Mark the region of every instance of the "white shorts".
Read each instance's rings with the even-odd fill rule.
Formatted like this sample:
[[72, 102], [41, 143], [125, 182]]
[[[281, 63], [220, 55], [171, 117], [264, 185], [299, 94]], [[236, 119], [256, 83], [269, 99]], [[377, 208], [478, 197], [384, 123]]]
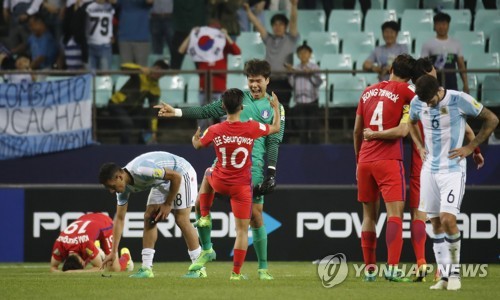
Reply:
[[[195, 170], [191, 167], [187, 173], [183, 174], [180, 187], [179, 192], [175, 197], [173, 203], [173, 209], [181, 209], [193, 207], [195, 203], [198, 193], [197, 175]], [[163, 204], [165, 201], [170, 189], [170, 181], [157, 187], [151, 189], [148, 197], [147, 205]]]
[[420, 178], [420, 201], [419, 210], [427, 213], [429, 218], [439, 217], [440, 212], [444, 212], [452, 214], [456, 216], [460, 211], [461, 204], [465, 190], [466, 172], [440, 173], [433, 173], [422, 170]]

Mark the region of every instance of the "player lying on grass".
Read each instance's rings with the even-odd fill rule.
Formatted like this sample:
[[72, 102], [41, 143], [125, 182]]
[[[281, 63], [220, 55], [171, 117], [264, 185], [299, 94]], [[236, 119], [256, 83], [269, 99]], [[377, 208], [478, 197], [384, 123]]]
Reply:
[[280, 127], [279, 101], [273, 92], [273, 98], [269, 100], [274, 112], [273, 123], [270, 125], [251, 120], [241, 123], [240, 116], [243, 109], [243, 104], [244, 93], [238, 89], [229, 89], [222, 94], [222, 107], [227, 113], [227, 120], [221, 123], [210, 126], [201, 138], [199, 127], [192, 139], [193, 146], [197, 149], [208, 146], [213, 142], [217, 158], [215, 166], [206, 170], [199, 192], [201, 217], [197, 223], [197, 227], [211, 227], [211, 221], [209, 211], [213, 201], [215, 192], [230, 196], [231, 206], [236, 222], [236, 238], [234, 247], [233, 268], [230, 280], [247, 279], [240, 271], [245, 259], [248, 243], [248, 229], [250, 222], [252, 207], [252, 200], [251, 155], [255, 139], [278, 132]]
[[[82, 216], [73, 222], [60, 233], [53, 246], [51, 261], [51, 272], [61, 272], [58, 267], [62, 263], [62, 272], [95, 272], [100, 270], [103, 265], [104, 256], [110, 254], [112, 246], [113, 237], [112, 233], [113, 229], [113, 222], [109, 216], [99, 213], [90, 213]], [[128, 248], [122, 248], [120, 259], [113, 262], [107, 269], [109, 271], [118, 271], [133, 270], [133, 263]], [[86, 268], [90, 264], [92, 268]]]

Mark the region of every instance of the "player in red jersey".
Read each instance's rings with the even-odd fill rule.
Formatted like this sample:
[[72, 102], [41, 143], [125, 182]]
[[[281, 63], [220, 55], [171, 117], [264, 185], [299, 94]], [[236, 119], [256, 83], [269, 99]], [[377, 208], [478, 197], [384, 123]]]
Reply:
[[[97, 272], [102, 266], [102, 262], [105, 255], [109, 254], [112, 248], [113, 237], [112, 233], [113, 229], [113, 222], [110, 217], [101, 213], [92, 213], [83, 215], [65, 228], [56, 240], [52, 249], [51, 268], [51, 272], [60, 272], [59, 265], [63, 262], [62, 271], [75, 272]], [[111, 265], [108, 269], [110, 271], [123, 271], [133, 269], [133, 263], [131, 259], [129, 249], [123, 248], [121, 252], [122, 256]], [[93, 268], [84, 269], [90, 263]]]
[[397, 268], [399, 261], [403, 242], [402, 237], [402, 220], [406, 188], [404, 174], [402, 148], [402, 137], [408, 133], [408, 128], [397, 137], [393, 139], [383, 140], [363, 140], [363, 129], [368, 128], [374, 131], [380, 131], [391, 128], [398, 127], [403, 114], [403, 108], [408, 105], [415, 94], [412, 86], [407, 83], [411, 78], [415, 60], [407, 54], [401, 54], [394, 60], [389, 81], [384, 81], [369, 87], [363, 92], [358, 105], [353, 136], [355, 153], [357, 160], [358, 199], [363, 205], [363, 217], [361, 241], [364, 261], [367, 266], [365, 280], [374, 281], [377, 275], [373, 273], [373, 266], [376, 261], [376, 235], [375, 226], [379, 209], [379, 193], [383, 197], [386, 205], [387, 215], [386, 244], [387, 242], [389, 272], [385, 274], [387, 279], [392, 281], [401, 282], [410, 280], [401, 276]]
[[242, 104], [244, 95], [240, 89], [227, 89], [222, 96], [222, 104], [227, 113], [227, 121], [210, 126], [202, 137], [200, 137], [200, 127], [192, 138], [193, 146], [197, 149], [208, 146], [213, 142], [217, 158], [215, 166], [206, 170], [199, 192], [201, 217], [196, 224], [200, 227], [211, 226], [211, 221], [209, 214], [215, 192], [230, 196], [231, 206], [236, 222], [236, 238], [234, 247], [233, 268], [230, 280], [236, 280], [247, 279], [240, 272], [245, 258], [248, 245], [248, 230], [252, 209], [252, 194], [251, 153], [253, 148], [254, 140], [263, 136], [279, 132], [280, 125], [279, 103], [275, 93], [269, 103], [274, 111], [273, 123], [269, 125], [254, 121], [240, 122], [240, 115], [243, 108]]

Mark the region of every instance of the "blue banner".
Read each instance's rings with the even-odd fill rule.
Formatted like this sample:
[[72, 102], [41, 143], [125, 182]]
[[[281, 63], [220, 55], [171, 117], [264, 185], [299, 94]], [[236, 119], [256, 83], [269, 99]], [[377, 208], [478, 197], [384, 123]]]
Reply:
[[9, 159], [80, 148], [92, 144], [92, 120], [91, 75], [85, 75], [54, 81], [14, 84], [0, 84], [0, 160]]

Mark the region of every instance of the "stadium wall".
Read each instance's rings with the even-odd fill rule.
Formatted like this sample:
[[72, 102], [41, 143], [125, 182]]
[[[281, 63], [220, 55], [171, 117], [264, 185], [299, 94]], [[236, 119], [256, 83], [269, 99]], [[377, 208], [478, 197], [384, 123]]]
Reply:
[[[269, 235], [269, 261], [311, 261], [336, 253], [344, 253], [349, 261], [362, 261], [362, 256], [359, 239], [362, 217], [361, 205], [356, 202], [356, 188], [352, 186], [313, 186], [281, 185], [272, 195], [266, 196], [265, 224]], [[99, 211], [113, 215], [117, 206], [114, 196], [98, 185], [78, 186], [46, 186], [41, 187], [0, 188], [0, 239], [2, 243], [0, 250], [0, 262], [49, 262], [53, 243], [61, 230], [83, 213]], [[475, 187], [468, 186], [462, 206], [463, 213], [459, 216], [459, 226], [462, 231], [462, 263], [497, 263], [499, 258], [500, 222], [500, 186]], [[233, 217], [227, 200], [216, 198], [212, 214], [214, 222], [213, 241], [219, 260], [231, 260], [231, 252], [235, 237]], [[159, 234], [154, 261], [189, 261], [184, 241], [171, 215], [168, 220], [158, 224]], [[147, 192], [132, 195], [121, 245], [129, 247], [135, 260], [140, 260], [143, 214]], [[409, 214], [405, 214], [403, 226], [404, 242], [402, 261], [414, 262], [414, 256], [409, 237]], [[379, 238], [377, 253], [379, 261], [386, 261], [386, 249], [384, 235], [385, 213], [381, 214], [377, 227]], [[427, 253], [428, 261], [433, 262], [432, 243], [427, 241]], [[254, 251], [250, 245], [248, 259], [256, 260]], [[427, 228], [430, 234], [430, 223]]]
[[[25, 158], [0, 161], [0, 184], [97, 184], [97, 173], [101, 164], [108, 161], [113, 161], [119, 164], [124, 165], [136, 156], [149, 151], [168, 151], [184, 157], [198, 170], [199, 183], [204, 170], [212, 163], [215, 156], [212, 148], [197, 151], [188, 145], [160, 145], [144, 146], [96, 145], [80, 149]], [[279, 151], [277, 184], [330, 185], [336, 185], [340, 184], [355, 185], [355, 160], [352, 145], [348, 144], [340, 145], [282, 145]], [[482, 151], [486, 161], [485, 167], [478, 171], [469, 157], [468, 159], [467, 185], [500, 185], [500, 145], [483, 145]], [[406, 157], [405, 164], [408, 165], [410, 150], [407, 145], [405, 149]]]

